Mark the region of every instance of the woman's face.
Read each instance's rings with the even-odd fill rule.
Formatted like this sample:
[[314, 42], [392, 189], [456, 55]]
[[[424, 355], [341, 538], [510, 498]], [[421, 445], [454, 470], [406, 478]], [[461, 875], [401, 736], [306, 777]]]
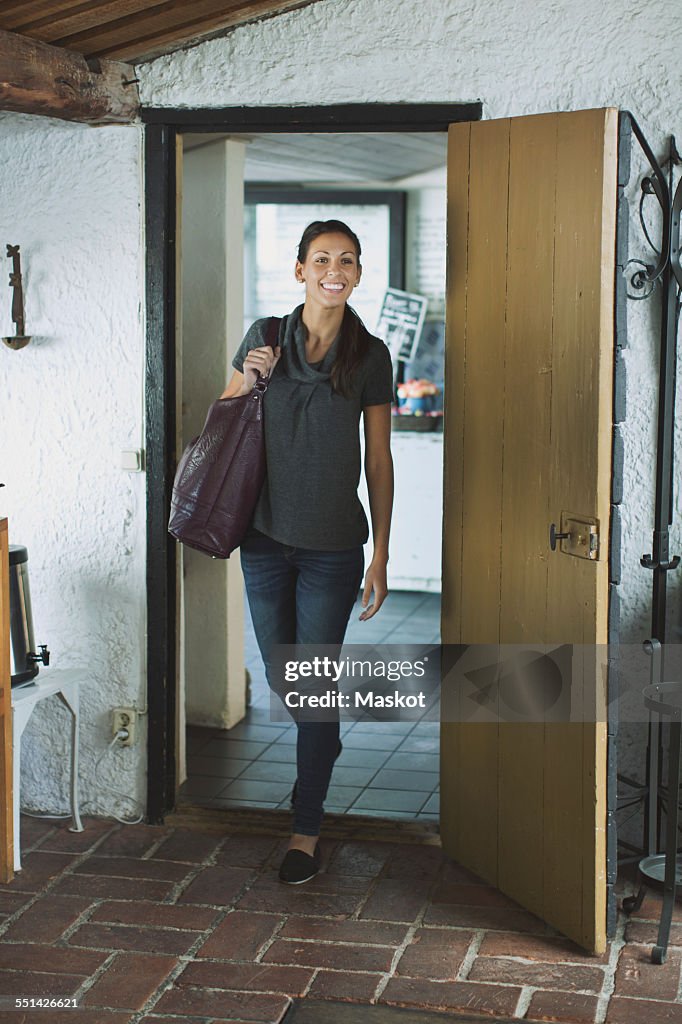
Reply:
[[351, 239], [342, 233], [330, 232], [319, 235], [311, 242], [304, 262], [296, 261], [295, 274], [297, 280], [306, 285], [306, 302], [310, 301], [327, 309], [331, 309], [343, 306], [360, 280], [361, 270], [355, 247]]

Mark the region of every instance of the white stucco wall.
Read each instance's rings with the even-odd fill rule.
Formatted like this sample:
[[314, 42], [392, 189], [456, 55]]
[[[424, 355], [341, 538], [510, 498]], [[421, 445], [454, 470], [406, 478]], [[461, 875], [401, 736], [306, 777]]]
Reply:
[[[679, 53], [682, 42], [678, 5], [672, 0], [656, 0], [644, 6], [634, 0], [544, 0], [534, 3], [434, 0], [327, 0], [155, 60], [139, 68], [141, 96], [145, 105], [185, 107], [255, 105], [482, 101], [484, 118], [612, 105], [633, 111], [659, 155], [666, 135], [681, 134]], [[651, 550], [654, 471], [651, 461], [655, 436], [652, 396], [657, 392], [655, 366], [657, 310], [644, 303], [629, 303], [630, 346], [626, 352], [628, 417], [625, 433], [626, 450], [621, 640], [637, 643], [650, 634], [651, 573], [639, 566], [640, 555]], [[641, 729], [623, 730], [619, 747], [623, 767], [636, 773], [641, 765]], [[670, 551], [682, 552], [681, 503], [678, 494]], [[672, 575], [669, 621], [678, 620], [682, 582]], [[646, 253], [641, 232], [632, 220], [630, 251], [634, 257]], [[639, 164], [635, 160], [629, 193], [636, 198]]]
[[[679, 53], [682, 40], [677, 4], [670, 0], [655, 0], [644, 7], [635, 0], [611, 0], [597, 5], [588, 0], [542, 0], [524, 5], [509, 1], [493, 5], [477, 0], [455, 5], [448, 0], [339, 0], [329, 0], [233, 31], [227, 35], [139, 66], [141, 101], [150, 106], [202, 107], [238, 105], [333, 104], [352, 102], [463, 102], [481, 99], [485, 118], [612, 105], [633, 111], [658, 153], [667, 134], [681, 134]], [[629, 303], [630, 346], [625, 355], [628, 373], [624, 526], [623, 638], [638, 642], [648, 631], [651, 574], [639, 566], [640, 555], [651, 550], [653, 471], [647, 473], [645, 461], [654, 446], [651, 396], [657, 384], [652, 359], [652, 306]], [[646, 253], [640, 229], [632, 222], [630, 250], [635, 257]], [[682, 548], [679, 518], [682, 506], [678, 496], [672, 551]], [[634, 162], [630, 194], [636, 196], [638, 163]], [[673, 578], [670, 587], [675, 615], [678, 605]]]
[[[2, 382], [2, 447], [0, 457], [0, 514], [9, 516], [10, 542], [27, 546], [36, 643], [48, 643], [53, 663], [40, 674], [63, 668], [90, 668], [93, 681], [82, 691], [81, 786], [85, 811], [132, 816], [136, 806], [109, 793], [94, 779], [96, 762], [103, 757], [97, 778], [139, 800], [145, 800], [145, 719], [141, 723], [141, 745], [104, 755], [111, 736], [111, 709], [115, 706], [144, 706], [145, 566], [145, 477], [120, 470], [120, 450], [143, 448], [143, 348], [140, 130], [136, 127], [93, 128], [37, 117], [0, 115], [0, 257], [0, 335], [13, 334], [4, 242], [21, 244], [27, 332], [34, 340], [21, 352], [0, 346], [0, 378]], [[37, 707], [24, 735], [22, 754], [22, 806], [54, 813], [67, 810], [68, 713], [55, 698]]]
[[[144, 476], [126, 474], [117, 467], [120, 449], [143, 447], [143, 371], [144, 359], [140, 147], [140, 127], [93, 128], [8, 114], [0, 116], [0, 223], [5, 241], [21, 243], [25, 273], [27, 329], [35, 339], [22, 353], [0, 348], [3, 387], [0, 513], [10, 517], [10, 540], [28, 545], [37, 642], [49, 642], [56, 667], [91, 665], [94, 685], [83, 695], [82, 782], [90, 810], [128, 815], [134, 807], [95, 785], [94, 766], [101, 757], [100, 777], [115, 788], [144, 800], [144, 722], [138, 747], [106, 755], [112, 706], [144, 703], [145, 537]], [[659, 153], [664, 135], [681, 132], [678, 5], [671, 0], [653, 0], [644, 6], [632, 0], [540, 0], [536, 3], [430, 0], [327, 0], [156, 60], [138, 69], [143, 103], [156, 106], [194, 106], [483, 101], [484, 118], [609, 105], [632, 109]], [[652, 401], [655, 385], [650, 308], [635, 303], [629, 307], [628, 401], [623, 608], [626, 639], [640, 640], [648, 631], [651, 576], [638, 566], [640, 554], [651, 549], [653, 472], [645, 467], [653, 444]], [[38, 709], [26, 733], [23, 802], [37, 809], [66, 810], [66, 714], [56, 701]], [[0, 290], [0, 334], [10, 333], [9, 290]], [[671, 551], [682, 549], [679, 496]], [[631, 255], [645, 253], [639, 230], [632, 227]]]

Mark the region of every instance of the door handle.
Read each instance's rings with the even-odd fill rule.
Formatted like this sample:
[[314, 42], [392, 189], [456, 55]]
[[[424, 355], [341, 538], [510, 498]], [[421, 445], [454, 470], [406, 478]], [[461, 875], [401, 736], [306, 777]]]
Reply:
[[570, 532], [557, 532], [555, 524], [553, 522], [550, 526], [549, 536], [550, 546], [552, 551], [556, 550], [557, 542], [559, 540], [568, 539], [570, 536]]
[[595, 518], [578, 514], [562, 512], [561, 517], [561, 526], [558, 530], [555, 523], [551, 523], [549, 531], [549, 541], [552, 552], [556, 550], [558, 542], [564, 541], [560, 548], [562, 553], [589, 560], [597, 560], [599, 555], [599, 521]]

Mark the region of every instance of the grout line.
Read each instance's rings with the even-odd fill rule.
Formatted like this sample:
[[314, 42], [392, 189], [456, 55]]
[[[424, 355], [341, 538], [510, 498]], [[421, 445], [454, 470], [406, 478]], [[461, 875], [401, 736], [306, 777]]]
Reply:
[[468, 980], [468, 976], [475, 960], [477, 956], [486, 933], [486, 929], [476, 929], [470, 943], [456, 976], [456, 981], [461, 981]]
[[[139, 858], [143, 861], [150, 860], [163, 844], [169, 838], [168, 834], [161, 836], [156, 842], [153, 842], [149, 849]], [[166, 859], [162, 857], [156, 859], [159, 861], [163, 861]], [[172, 861], [167, 863], [173, 863]]]
[[[274, 927], [270, 938], [263, 943], [258, 952], [253, 958], [253, 962], [258, 964], [262, 963], [262, 958], [268, 950], [280, 937], [280, 933], [282, 929], [288, 921], [289, 917], [293, 915], [288, 913], [284, 913], [278, 925]], [[251, 913], [251, 911], [246, 912]]]
[[625, 945], [625, 932], [628, 921], [627, 916], [621, 912], [618, 916], [618, 920], [616, 928], [616, 933], [612, 941], [608, 963], [604, 971], [604, 978], [601, 991], [598, 996], [595, 1018], [595, 1024], [604, 1024], [606, 1018], [609, 1002], [615, 988], [615, 976], [621, 952]]
[[532, 997], [538, 989], [536, 987], [524, 985], [521, 989], [514, 1013], [514, 1018], [523, 1019], [529, 1008]]
[[440, 870], [435, 878], [427, 896], [414, 921], [408, 928], [402, 943], [396, 950], [393, 957], [388, 971], [379, 982], [372, 998], [373, 1003], [377, 1001], [394, 975], [395, 970], [403, 953], [412, 942], [414, 936], [418, 929], [422, 927], [425, 914], [431, 904], [431, 894], [435, 887]]

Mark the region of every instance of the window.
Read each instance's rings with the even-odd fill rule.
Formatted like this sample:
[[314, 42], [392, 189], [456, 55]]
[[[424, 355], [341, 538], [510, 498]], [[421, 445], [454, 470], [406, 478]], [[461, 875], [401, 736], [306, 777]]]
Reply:
[[283, 316], [303, 301], [303, 289], [294, 279], [294, 268], [298, 244], [304, 229], [312, 220], [341, 219], [357, 234], [361, 242], [363, 274], [361, 284], [354, 294], [352, 304], [371, 333], [375, 330], [385, 290], [389, 285], [401, 289], [404, 283], [404, 229], [405, 193], [396, 191], [282, 189], [247, 186], [245, 190], [245, 272], [244, 331], [256, 319], [270, 315]]

